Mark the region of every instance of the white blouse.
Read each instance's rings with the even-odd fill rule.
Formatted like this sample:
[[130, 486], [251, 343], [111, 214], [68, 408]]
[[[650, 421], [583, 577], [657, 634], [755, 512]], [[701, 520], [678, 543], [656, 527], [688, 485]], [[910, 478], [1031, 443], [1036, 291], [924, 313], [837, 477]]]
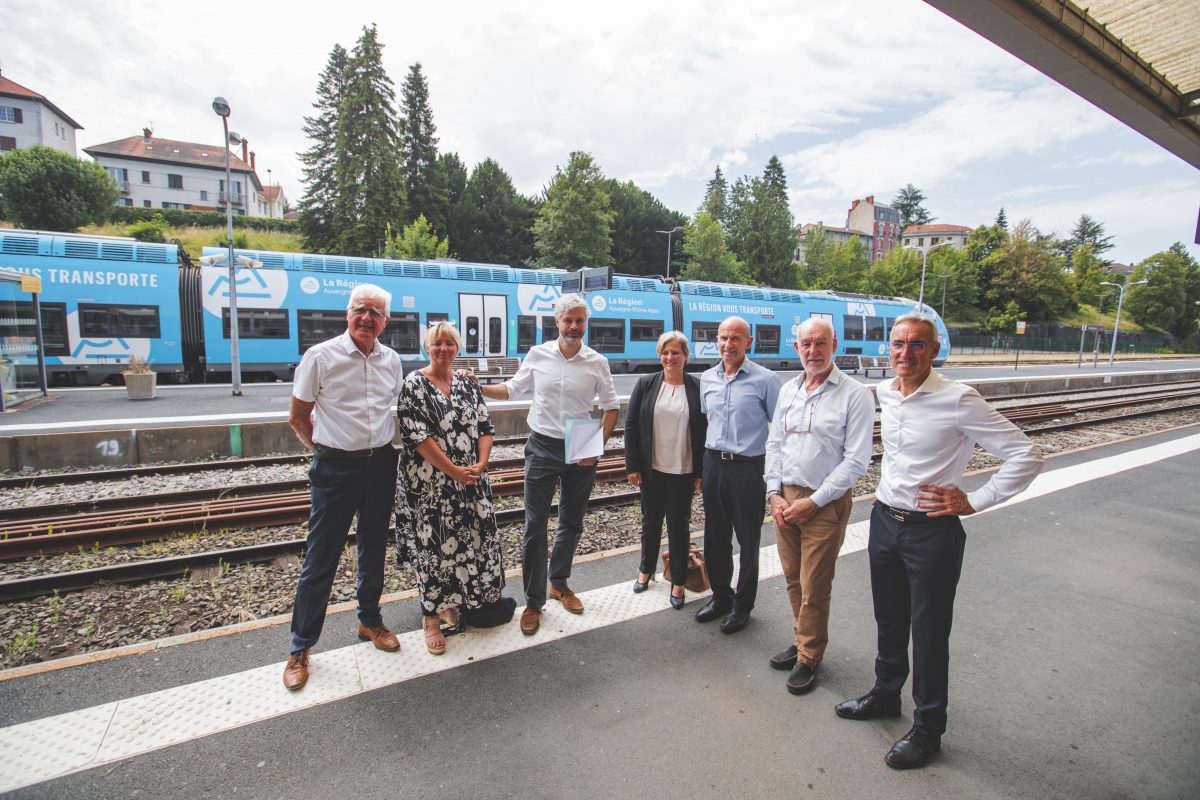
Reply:
[[652, 468], [660, 472], [679, 475], [692, 473], [692, 456], [689, 432], [689, 408], [684, 385], [672, 385], [663, 380], [653, 413], [653, 441]]

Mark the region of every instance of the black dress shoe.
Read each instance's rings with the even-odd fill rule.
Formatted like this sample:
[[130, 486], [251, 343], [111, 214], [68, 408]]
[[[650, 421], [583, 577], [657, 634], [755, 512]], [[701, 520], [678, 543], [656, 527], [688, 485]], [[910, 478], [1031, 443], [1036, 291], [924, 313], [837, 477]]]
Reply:
[[797, 659], [797, 646], [793, 644], [783, 651], [771, 657], [769, 662], [771, 667], [778, 670], [790, 670], [796, 665]]
[[817, 668], [806, 664], [798, 661], [785, 682], [788, 692], [795, 695], [801, 695], [812, 689], [815, 685]]
[[838, 716], [848, 719], [859, 720], [868, 720], [881, 717], [899, 717], [901, 712], [899, 697], [887, 698], [871, 692], [861, 697], [844, 701], [835, 707], [835, 711]]
[[745, 628], [750, 617], [749, 612], [740, 611], [735, 609], [725, 616], [720, 625], [720, 629], [723, 634], [732, 634], [740, 631]]
[[888, 766], [897, 769], [912, 769], [924, 766], [934, 754], [940, 750], [940, 736], [931, 735], [917, 729], [913, 728], [894, 744], [884, 757]]
[[670, 597], [670, 603], [671, 607], [678, 610], [683, 608], [686, 602], [686, 598], [682, 595], [678, 597], [672, 594]]
[[728, 613], [728, 609], [719, 605], [715, 599], [711, 599], [696, 612], [695, 617], [696, 620], [703, 623], [712, 621], [724, 616]]
[[646, 582], [642, 582], [636, 579], [634, 580], [632, 589], [634, 593], [641, 593], [646, 591], [648, 587], [649, 583], [652, 579], [648, 579]]

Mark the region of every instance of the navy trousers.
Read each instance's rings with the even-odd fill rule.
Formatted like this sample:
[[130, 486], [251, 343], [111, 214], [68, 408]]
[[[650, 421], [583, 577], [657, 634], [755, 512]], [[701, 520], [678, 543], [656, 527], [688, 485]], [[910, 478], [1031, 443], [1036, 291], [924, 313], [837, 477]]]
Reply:
[[914, 728], [939, 736], [945, 732], [947, 715], [949, 643], [954, 599], [960, 575], [965, 544], [965, 532], [958, 516], [928, 518], [924, 514], [910, 515], [906, 521], [897, 520], [877, 501], [872, 512], [868, 550], [875, 618], [877, 622], [878, 646], [875, 693], [897, 698], [909, 674], [908, 645], [911, 628], [914, 714]]
[[664, 515], [667, 523], [669, 561], [673, 584], [681, 586], [685, 584], [690, 537], [690, 521], [695, 478], [688, 474], [670, 474], [651, 469], [643, 474], [640, 492], [642, 553], [639, 571], [653, 576], [657, 572]]
[[[722, 460], [718, 454], [706, 449], [702, 474], [702, 488], [705, 517], [704, 547], [705, 561], [714, 600], [719, 608], [749, 612], [754, 608], [759, 579], [759, 551], [762, 525], [765, 514], [765, 484], [764, 479], [765, 457], [731, 460]], [[735, 593], [732, 587], [733, 563], [732, 544], [735, 534], [740, 547], [739, 574]]]
[[305, 557], [297, 586], [291, 627], [292, 653], [315, 646], [321, 634], [331, 590], [351, 523], [356, 515], [358, 621], [368, 628], [383, 624], [379, 601], [382, 594], [387, 539], [396, 488], [398, 453], [392, 446], [384, 446], [363, 457], [351, 457], [315, 452], [309, 472], [311, 507]]

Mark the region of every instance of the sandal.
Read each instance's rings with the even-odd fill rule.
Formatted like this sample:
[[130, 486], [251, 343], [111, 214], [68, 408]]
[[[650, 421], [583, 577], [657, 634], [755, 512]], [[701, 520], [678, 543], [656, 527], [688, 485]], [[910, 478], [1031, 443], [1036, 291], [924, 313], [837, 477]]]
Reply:
[[462, 620], [459, 608], [454, 606], [442, 610], [438, 614], [441, 631], [444, 636], [450, 636], [458, 634], [465, 630], [465, 625]]
[[446, 649], [446, 644], [444, 636], [440, 627], [438, 616], [425, 616], [423, 619], [423, 629], [425, 644], [430, 654], [437, 655], [441, 655], [445, 653]]

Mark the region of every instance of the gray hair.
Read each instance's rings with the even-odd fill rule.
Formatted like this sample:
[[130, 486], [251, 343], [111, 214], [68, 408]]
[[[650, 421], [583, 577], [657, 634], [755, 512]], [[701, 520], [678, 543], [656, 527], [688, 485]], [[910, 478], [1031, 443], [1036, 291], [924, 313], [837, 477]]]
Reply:
[[355, 286], [350, 295], [347, 306], [348, 309], [358, 304], [361, 300], [366, 299], [382, 301], [384, 306], [384, 313], [390, 316], [390, 303], [393, 296], [388, 292], [377, 285], [366, 283]]
[[560, 319], [566, 314], [580, 308], [584, 310], [586, 316], [590, 315], [589, 309], [586, 301], [577, 294], [572, 293], [563, 295], [556, 301], [554, 308], [554, 317], [556, 321]]
[[798, 339], [800, 334], [800, 330], [806, 326], [819, 327], [824, 329], [831, 339], [836, 339], [836, 333], [831, 322], [824, 317], [813, 316], [797, 325], [796, 334]]
[[939, 344], [937, 327], [933, 318], [917, 311], [913, 311], [903, 314], [895, 319], [892, 326], [892, 330], [902, 324], [923, 324], [929, 327], [932, 338], [932, 344]]
[[428, 353], [431, 346], [439, 340], [444, 338], [453, 340], [457, 349], [461, 350], [461, 337], [455, 325], [448, 320], [439, 320], [429, 324], [422, 338], [422, 348]]
[[665, 331], [659, 338], [656, 347], [656, 352], [661, 355], [664, 349], [668, 344], [675, 343], [679, 345], [685, 358], [690, 357], [689, 339], [682, 332], [674, 330]]

